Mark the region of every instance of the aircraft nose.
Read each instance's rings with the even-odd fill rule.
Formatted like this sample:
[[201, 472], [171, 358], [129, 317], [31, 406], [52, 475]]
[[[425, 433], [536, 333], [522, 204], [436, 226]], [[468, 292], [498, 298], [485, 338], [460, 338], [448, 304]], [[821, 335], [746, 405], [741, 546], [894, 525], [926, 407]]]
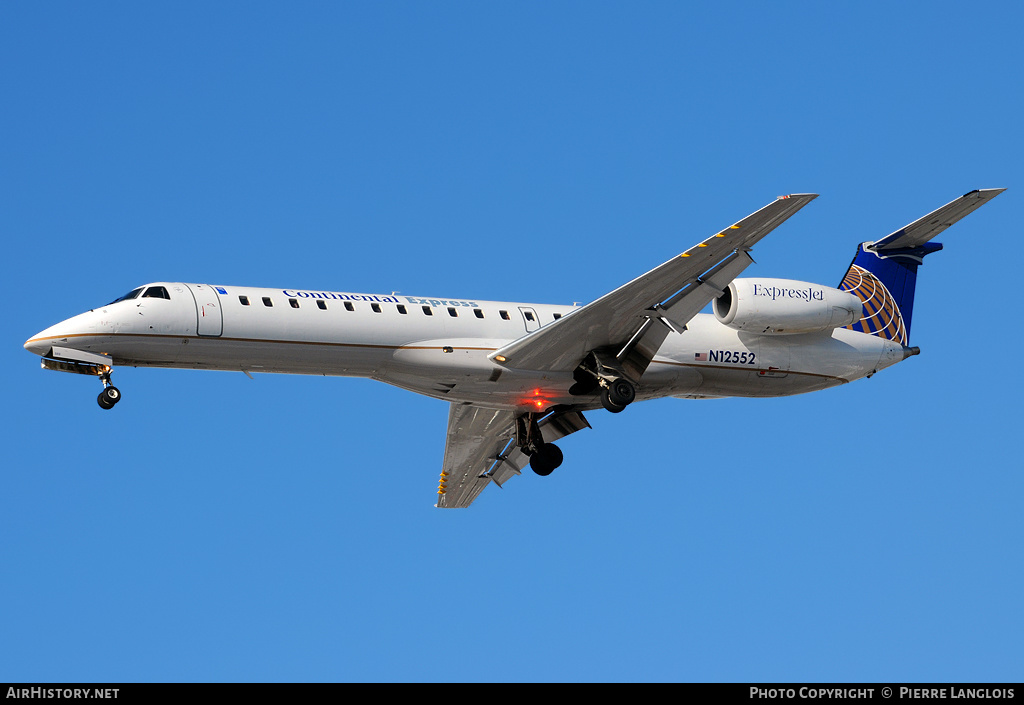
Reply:
[[45, 357], [50, 351], [53, 345], [75, 347], [68, 341], [79, 336], [92, 334], [97, 328], [97, 318], [95, 312], [91, 311], [64, 320], [41, 331], [24, 343], [24, 348], [30, 352]]
[[42, 331], [40, 333], [26, 341], [24, 344], [24, 348], [31, 353], [41, 356], [45, 356], [48, 351], [50, 346], [48, 341], [42, 340], [43, 336]]

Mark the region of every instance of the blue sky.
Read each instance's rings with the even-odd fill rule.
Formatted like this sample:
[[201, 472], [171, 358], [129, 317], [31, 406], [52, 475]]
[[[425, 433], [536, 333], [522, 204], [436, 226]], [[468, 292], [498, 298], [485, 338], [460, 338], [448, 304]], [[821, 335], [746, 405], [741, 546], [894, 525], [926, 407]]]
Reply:
[[[9, 378], [0, 508], [0, 681], [1019, 681], [1024, 677], [1020, 422], [1017, 221], [1022, 179], [1020, 4], [996, 2], [966, 13], [960, 3], [259, 3], [54, 3], [0, 5], [0, 171], [6, 342], [0, 351]], [[563, 303], [592, 300], [787, 192], [823, 194], [756, 248], [754, 273], [837, 285], [860, 241], [879, 238], [969, 190], [987, 186], [1010, 190], [951, 229], [921, 272], [911, 341], [923, 354], [867, 380], [813, 395], [774, 400], [660, 401], [589, 416], [593, 427], [561, 443], [567, 462], [548, 479], [526, 474], [486, 493], [466, 512], [433, 508], [447, 416], [446, 404], [364, 380], [125, 369], [114, 376], [126, 399], [110, 414], [97, 408], [95, 379], [42, 371], [21, 343], [49, 325], [154, 280]]]

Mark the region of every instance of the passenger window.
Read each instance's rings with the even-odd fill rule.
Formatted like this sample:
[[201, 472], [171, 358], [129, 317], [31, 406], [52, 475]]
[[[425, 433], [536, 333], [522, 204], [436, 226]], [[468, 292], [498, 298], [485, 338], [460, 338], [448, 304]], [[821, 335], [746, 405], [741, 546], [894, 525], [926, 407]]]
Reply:
[[295, 299], [289, 299], [289, 303], [291, 307], [297, 309], [299, 308], [299, 304], [297, 300]]
[[561, 313], [554, 313], [553, 315], [553, 319], [556, 320], [560, 319], [562, 315]]
[[379, 304], [377, 303], [372, 303], [371, 305], [371, 309], [376, 313], [381, 313], [381, 308]]
[[248, 297], [243, 295], [238, 296], [240, 303], [244, 306], [249, 306], [250, 304]]
[[165, 287], [161, 286], [155, 286], [153, 287], [149, 287], [143, 295], [143, 298], [152, 298], [171, 299]]
[[525, 310], [524, 314], [527, 321], [531, 321], [531, 322], [535, 320], [533, 313]]
[[428, 316], [432, 316], [432, 310], [430, 306], [423, 306], [422, 309], [424, 314]]
[[508, 312], [504, 310], [500, 310], [499, 313], [501, 319], [506, 320], [510, 320], [510, 318]]
[[270, 297], [264, 297], [262, 298], [263, 304], [267, 307], [272, 307], [273, 305], [272, 301]]
[[398, 304], [397, 309], [399, 313], [404, 315], [407, 314], [407, 310], [405, 306], [406, 305]]
[[344, 305], [346, 310], [351, 312], [354, 311], [354, 306], [351, 302], [347, 301], [346, 301]]
[[448, 307], [448, 312], [451, 317], [457, 317], [458, 315], [457, 309], [453, 307]]
[[484, 317], [484, 312], [480, 309], [473, 309], [474, 313], [475, 316], [479, 319], [483, 319]]
[[318, 299], [316, 302], [319, 309], [323, 310], [327, 310], [327, 305], [325, 301]]

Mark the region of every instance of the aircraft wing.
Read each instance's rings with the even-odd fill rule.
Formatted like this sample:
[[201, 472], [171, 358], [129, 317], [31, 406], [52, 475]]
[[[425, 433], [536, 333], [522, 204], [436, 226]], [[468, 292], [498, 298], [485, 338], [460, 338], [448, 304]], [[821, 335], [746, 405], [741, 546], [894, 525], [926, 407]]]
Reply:
[[950, 226], [980, 207], [1005, 190], [1005, 188], [975, 190], [968, 193], [889, 235], [867, 246], [868, 250], [879, 251], [918, 247], [929, 241]]
[[[510, 411], [487, 409], [469, 404], [451, 403], [445, 453], [438, 493], [437, 508], [467, 508], [491, 481], [500, 487], [512, 476], [520, 474], [530, 459], [513, 443], [516, 424], [514, 413]], [[538, 424], [545, 442], [551, 442], [589, 426], [581, 412], [570, 409], [559, 409], [542, 419]]]
[[[527, 370], [572, 371], [590, 351], [610, 348], [629, 367], [628, 353], [633, 356], [631, 370], [638, 379], [671, 329], [678, 331], [752, 262], [747, 251], [770, 232], [815, 198], [815, 193], [784, 196], [656, 268], [596, 300], [534, 331], [491, 354], [490, 359], [505, 366]], [[654, 325], [658, 319], [666, 325]]]

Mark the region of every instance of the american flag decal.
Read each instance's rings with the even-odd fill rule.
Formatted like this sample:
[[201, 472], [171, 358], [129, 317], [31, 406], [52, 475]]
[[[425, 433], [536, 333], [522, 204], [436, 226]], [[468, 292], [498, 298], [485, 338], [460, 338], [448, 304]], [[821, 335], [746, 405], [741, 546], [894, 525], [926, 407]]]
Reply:
[[706, 353], [695, 353], [695, 358], [694, 356], [695, 361], [707, 361], [708, 359], [708, 354]]

